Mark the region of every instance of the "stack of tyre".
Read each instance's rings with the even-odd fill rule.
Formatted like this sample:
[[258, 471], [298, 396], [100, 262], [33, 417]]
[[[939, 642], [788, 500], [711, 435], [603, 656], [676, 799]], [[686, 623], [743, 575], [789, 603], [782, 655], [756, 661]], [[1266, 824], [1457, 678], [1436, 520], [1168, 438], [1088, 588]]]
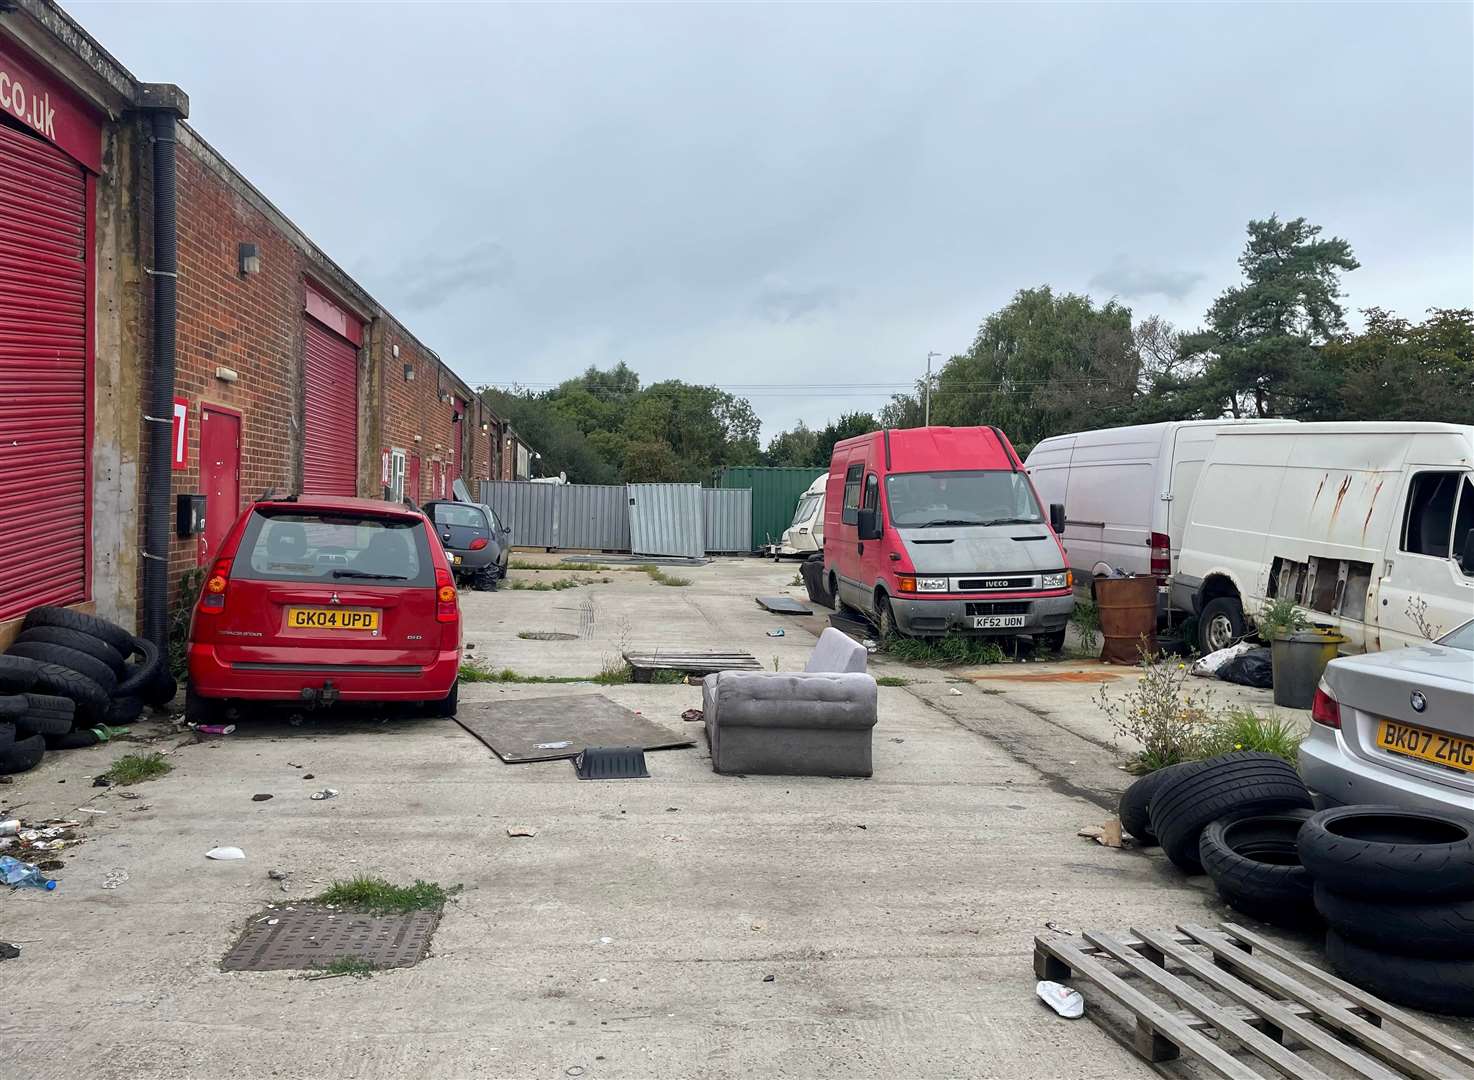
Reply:
[[1388, 1000], [1435, 1012], [1465, 1016], [1474, 1015], [1474, 807], [1469, 821], [1445, 814], [1381, 806], [1356, 805], [1320, 811], [1304, 824], [1297, 839], [1301, 860], [1313, 881], [1314, 905], [1327, 924], [1326, 949], [1331, 965], [1350, 981]]
[[145, 705], [162, 706], [174, 697], [177, 687], [157, 647], [106, 620], [63, 608], [39, 607], [27, 614], [21, 633], [0, 660], [0, 773], [22, 772], [40, 763], [46, 751], [91, 746], [108, 738], [110, 729], [136, 720]]
[[1232, 907], [1260, 919], [1283, 925], [1301, 925], [1315, 920], [1312, 881], [1298, 858], [1297, 835], [1314, 810], [1311, 795], [1293, 766], [1276, 755], [1242, 750], [1199, 762], [1184, 763], [1153, 772], [1132, 784], [1120, 799], [1122, 827], [1144, 846], [1159, 843], [1170, 861], [1189, 874], [1207, 873], [1221, 897]]

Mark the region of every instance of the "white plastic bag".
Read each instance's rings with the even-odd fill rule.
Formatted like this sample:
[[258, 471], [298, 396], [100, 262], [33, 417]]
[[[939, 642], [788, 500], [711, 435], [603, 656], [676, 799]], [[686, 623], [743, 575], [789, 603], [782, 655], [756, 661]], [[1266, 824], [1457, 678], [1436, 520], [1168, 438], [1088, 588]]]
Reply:
[[214, 848], [206, 853], [206, 858], [225, 861], [236, 860], [241, 860], [246, 857], [244, 852], [239, 847], [228, 846]]
[[1251, 642], [1240, 642], [1224, 649], [1218, 650], [1200, 658], [1193, 663], [1190, 673], [1196, 677], [1215, 678], [1220, 668], [1230, 660], [1254, 648]]
[[1074, 1019], [1083, 1016], [1084, 1004], [1083, 997], [1075, 990], [1053, 981], [1039, 981], [1036, 987], [1036, 995], [1058, 1014], [1066, 1019]]

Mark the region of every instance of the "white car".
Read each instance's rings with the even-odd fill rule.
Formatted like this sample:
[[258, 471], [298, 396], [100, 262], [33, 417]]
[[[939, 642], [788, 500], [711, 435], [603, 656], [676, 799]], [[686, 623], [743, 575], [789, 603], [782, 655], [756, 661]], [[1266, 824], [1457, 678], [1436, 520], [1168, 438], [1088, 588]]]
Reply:
[[1313, 702], [1311, 731], [1299, 751], [1299, 770], [1321, 806], [1366, 803], [1457, 813], [1474, 819], [1474, 620], [1433, 642], [1378, 653], [1339, 658], [1328, 664]]

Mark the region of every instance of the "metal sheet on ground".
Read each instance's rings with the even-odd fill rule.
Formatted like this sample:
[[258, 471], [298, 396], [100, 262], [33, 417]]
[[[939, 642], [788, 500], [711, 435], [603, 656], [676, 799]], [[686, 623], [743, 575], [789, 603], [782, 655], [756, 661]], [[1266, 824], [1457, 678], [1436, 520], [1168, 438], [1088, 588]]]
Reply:
[[756, 598], [756, 603], [772, 613], [790, 615], [805, 615], [812, 614], [812, 609], [801, 603], [785, 596], [760, 596]]
[[253, 917], [251, 924], [223, 961], [224, 970], [260, 971], [277, 970], [308, 970], [326, 967], [339, 958], [355, 958], [379, 968], [411, 966], [425, 957], [440, 915], [437, 910], [378, 916], [305, 905], [292, 910], [276, 909]]
[[538, 698], [519, 698], [493, 702], [460, 703], [456, 721], [508, 764], [576, 758], [587, 746], [635, 747], [646, 750], [692, 747], [695, 741], [673, 733], [602, 695], [576, 695]]

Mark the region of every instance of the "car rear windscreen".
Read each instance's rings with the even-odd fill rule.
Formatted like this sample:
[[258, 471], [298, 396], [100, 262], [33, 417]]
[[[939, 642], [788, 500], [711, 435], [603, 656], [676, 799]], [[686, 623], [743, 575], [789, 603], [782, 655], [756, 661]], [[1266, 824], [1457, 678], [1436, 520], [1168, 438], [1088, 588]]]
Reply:
[[446, 503], [437, 503], [434, 507], [434, 519], [437, 525], [464, 527], [483, 530], [487, 529], [486, 517], [479, 507], [468, 504]]
[[404, 587], [432, 587], [436, 581], [422, 522], [365, 515], [295, 511], [257, 511], [250, 517], [232, 568], [232, 576], [249, 580], [273, 580], [329, 584], [359, 581], [377, 586]]

